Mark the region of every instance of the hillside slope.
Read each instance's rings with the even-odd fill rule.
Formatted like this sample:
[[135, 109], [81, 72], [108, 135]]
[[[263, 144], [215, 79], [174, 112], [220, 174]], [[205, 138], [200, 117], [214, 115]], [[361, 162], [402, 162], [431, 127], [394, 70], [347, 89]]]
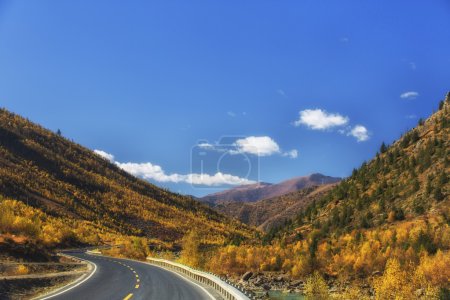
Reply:
[[340, 178], [331, 177], [316, 173], [311, 175], [293, 178], [276, 184], [266, 183], [259, 183], [241, 186], [202, 197], [199, 200], [213, 204], [221, 204], [229, 202], [255, 202], [259, 200], [271, 198], [300, 190], [304, 188], [325, 184], [338, 182]]
[[[376, 299], [449, 299], [450, 295], [450, 206], [450, 92], [439, 105], [439, 109], [426, 120], [419, 120], [419, 124], [390, 146], [383, 144], [375, 158], [354, 170], [352, 175], [338, 184], [322, 197], [313, 202], [301, 211], [293, 221], [276, 232], [269, 232], [260, 245], [247, 244], [236, 247], [229, 246], [222, 249], [210, 262], [210, 268], [226, 274], [241, 274], [249, 269], [257, 272], [266, 271], [278, 271], [289, 274], [292, 278], [305, 278], [315, 272], [320, 272], [332, 285], [339, 285], [339, 289], [347, 289], [350, 281], [363, 288], [361, 293], [374, 295]], [[359, 290], [351, 290], [352, 296], [344, 299], [363, 299]]]
[[359, 229], [377, 227], [398, 221], [421, 218], [430, 214], [437, 215], [441, 214], [448, 216], [450, 188], [449, 181], [450, 153], [450, 94], [440, 103], [439, 110], [426, 120], [419, 120], [418, 126], [405, 134], [398, 140], [389, 146], [382, 144], [379, 151], [374, 159], [367, 163], [363, 163], [359, 169], [355, 169], [350, 177], [340, 183], [328, 194], [320, 200], [311, 205], [298, 216], [296, 223], [299, 227], [294, 231], [302, 230], [303, 224], [310, 223], [328, 235]]
[[230, 220], [191, 198], [169, 192], [132, 176], [89, 150], [2, 108], [0, 112], [0, 195], [21, 201], [70, 226], [76, 238], [83, 242], [89, 242], [94, 234], [100, 240], [107, 239], [106, 232], [122, 235], [132, 235], [146, 237], [157, 243], [165, 243], [169, 246], [178, 242], [185, 233], [192, 228], [200, 228], [204, 234], [202, 239], [206, 243], [221, 244], [231, 238], [244, 238], [250, 235], [251, 231], [237, 222]]
[[226, 202], [215, 205], [214, 209], [224, 214], [235, 218], [246, 224], [255, 226], [264, 231], [268, 231], [274, 228], [282, 226], [283, 224], [292, 220], [302, 209], [328, 192], [336, 183], [329, 184], [310, 186], [294, 192], [271, 198], [259, 200], [255, 202]]

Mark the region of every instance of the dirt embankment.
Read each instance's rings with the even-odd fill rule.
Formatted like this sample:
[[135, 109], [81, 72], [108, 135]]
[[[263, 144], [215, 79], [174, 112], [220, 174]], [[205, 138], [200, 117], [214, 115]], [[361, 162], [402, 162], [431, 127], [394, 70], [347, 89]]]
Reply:
[[15, 239], [15, 237], [10, 237], [6, 238], [2, 237], [0, 241], [0, 291], [1, 299], [30, 299], [48, 293], [53, 290], [68, 284], [90, 271], [90, 267], [87, 263], [64, 256], [55, 255], [45, 249], [41, 249], [37, 244], [28, 244], [26, 240]]

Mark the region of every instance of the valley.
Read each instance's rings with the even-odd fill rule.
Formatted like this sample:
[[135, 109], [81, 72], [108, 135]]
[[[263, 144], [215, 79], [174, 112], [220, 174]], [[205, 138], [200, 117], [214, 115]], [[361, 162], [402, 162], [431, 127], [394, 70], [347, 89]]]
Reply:
[[357, 0], [335, 1], [72, 1], [68, 0], [0, 1], [0, 300], [394, 300], [450, 300], [450, 1], [365, 1]]
[[[4, 264], [14, 262], [25, 265], [29, 261], [52, 261], [55, 249], [61, 248], [103, 245], [121, 246], [101, 251], [106, 255], [144, 259], [150, 254], [172, 259], [194, 267], [212, 271], [233, 280], [244, 288], [256, 292], [266, 289], [287, 289], [308, 295], [308, 289], [328, 285], [336, 295], [352, 294], [362, 298], [389, 290], [390, 275], [399, 280], [408, 280], [401, 295], [412, 295], [422, 289], [424, 294], [446, 293], [450, 245], [448, 225], [449, 207], [449, 126], [450, 96], [446, 97], [436, 113], [391, 145], [382, 145], [376, 157], [353, 171], [352, 177], [342, 179], [316, 174], [287, 181], [277, 185], [266, 184], [240, 187], [204, 198], [212, 208], [187, 197], [165, 191], [127, 174], [114, 165], [81, 146], [5, 110], [1, 111], [1, 190], [0, 243]], [[252, 274], [239, 280], [240, 276], [248, 271]]]

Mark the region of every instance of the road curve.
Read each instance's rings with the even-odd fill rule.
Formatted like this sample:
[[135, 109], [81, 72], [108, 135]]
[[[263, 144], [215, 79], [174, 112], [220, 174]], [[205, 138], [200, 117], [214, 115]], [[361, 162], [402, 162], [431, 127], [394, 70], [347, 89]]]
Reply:
[[131, 300], [148, 299], [163, 300], [167, 299], [182, 300], [213, 300], [212, 296], [199, 286], [185, 278], [179, 275], [167, 270], [141, 262], [103, 256], [90, 255], [80, 252], [71, 252], [66, 254], [94, 263], [96, 266], [96, 270], [89, 279], [74, 287], [69, 287], [65, 289], [53, 296], [44, 297], [43, 299], [62, 300], [92, 299], [101, 300]]

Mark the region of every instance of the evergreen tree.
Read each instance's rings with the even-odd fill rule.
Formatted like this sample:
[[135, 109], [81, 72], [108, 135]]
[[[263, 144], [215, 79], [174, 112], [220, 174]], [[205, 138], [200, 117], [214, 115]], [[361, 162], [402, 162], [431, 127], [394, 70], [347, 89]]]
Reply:
[[434, 192], [434, 198], [438, 201], [442, 201], [445, 197], [443, 193], [442, 194], [442, 189], [439, 185], [438, 188], [437, 186]]
[[387, 151], [387, 147], [385, 143], [383, 142], [380, 147], [380, 153], [385, 153]]

